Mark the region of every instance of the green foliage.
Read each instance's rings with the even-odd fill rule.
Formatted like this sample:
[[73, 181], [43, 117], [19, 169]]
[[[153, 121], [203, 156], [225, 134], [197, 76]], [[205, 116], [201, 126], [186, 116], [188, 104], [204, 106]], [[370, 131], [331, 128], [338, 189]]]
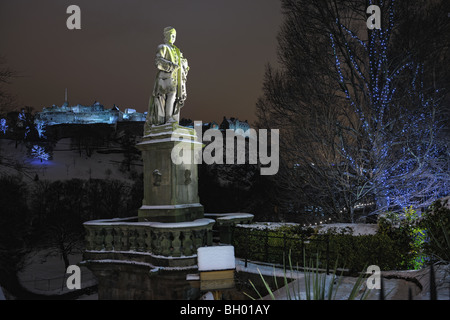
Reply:
[[332, 262], [339, 258], [342, 263], [349, 268], [351, 273], [357, 272], [357, 271], [362, 269], [367, 265], [377, 265], [383, 270], [402, 269], [402, 248], [397, 246], [397, 242], [384, 234], [366, 235], [354, 236], [346, 234], [342, 235], [334, 235], [330, 240], [330, 258]]
[[383, 270], [405, 269], [404, 260], [410, 250], [408, 238], [396, 233], [391, 235], [385, 232], [378, 233], [374, 235], [367, 235], [353, 236], [345, 230], [340, 232], [332, 231], [324, 235], [315, 233], [310, 229], [299, 232], [298, 228], [287, 227], [274, 230], [250, 230], [236, 227], [234, 234], [234, 243], [236, 256], [252, 260], [283, 264], [289, 252], [293, 263], [304, 267], [304, 253], [306, 260], [318, 257], [317, 266], [323, 269], [334, 266], [338, 260], [340, 265], [349, 269], [350, 273], [357, 273], [366, 266], [372, 264], [377, 265]]
[[424, 247], [426, 236], [427, 238], [426, 231], [420, 224], [420, 217], [412, 207], [404, 208], [402, 213], [390, 212], [385, 213], [378, 221], [379, 231], [380, 234], [384, 234], [395, 241], [398, 247], [401, 248], [401, 254], [403, 261], [400, 266], [404, 269], [418, 269], [422, 268], [426, 261], [426, 256], [424, 252]]
[[339, 232], [331, 229], [325, 235], [319, 234], [313, 228], [305, 229], [295, 226], [287, 226], [272, 230], [251, 230], [240, 228], [235, 228], [234, 243], [237, 256], [252, 260], [283, 264], [288, 251], [292, 252], [291, 258], [294, 264], [303, 265], [303, 251], [309, 259], [317, 254], [321, 257], [317, 264], [322, 268], [332, 265], [338, 261], [352, 272], [357, 272], [368, 264], [378, 265], [382, 270], [400, 270], [421, 269], [431, 257], [432, 260], [450, 261], [450, 209], [445, 207], [441, 201], [437, 201], [421, 216], [412, 207], [406, 208], [401, 213], [393, 212], [386, 212], [378, 219], [378, 232], [374, 235], [367, 235], [353, 236], [350, 231], [344, 229]]
[[424, 244], [424, 250], [426, 254], [434, 260], [438, 260], [450, 262], [450, 209], [444, 206], [448, 201], [447, 199], [445, 202], [437, 201], [432, 204], [423, 215], [420, 224], [420, 226], [427, 230], [428, 239]]
[[420, 226], [419, 215], [418, 215], [412, 207], [405, 209], [405, 215], [407, 226], [408, 233], [411, 239], [410, 244], [411, 252], [410, 250], [411, 259], [409, 262], [410, 268], [415, 269], [421, 269], [424, 265], [426, 261], [426, 256], [424, 253], [424, 248], [425, 240], [427, 237], [425, 229]]

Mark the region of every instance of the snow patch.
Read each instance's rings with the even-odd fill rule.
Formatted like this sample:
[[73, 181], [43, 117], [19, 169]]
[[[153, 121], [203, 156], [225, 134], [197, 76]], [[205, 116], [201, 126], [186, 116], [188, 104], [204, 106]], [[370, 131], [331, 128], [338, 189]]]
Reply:
[[317, 226], [319, 234], [323, 234], [331, 230], [333, 230], [339, 233], [342, 231], [351, 230], [351, 234], [355, 236], [364, 235], [375, 235], [378, 230], [377, 224], [361, 224], [341, 223], [336, 223], [332, 224], [326, 224]]
[[133, 265], [147, 267], [150, 269], [150, 273], [153, 273], [161, 271], [159, 270], [175, 271], [190, 270], [197, 269], [197, 265], [178, 267], [176, 267], [156, 266], [150, 263], [142, 262], [131, 260], [125, 260], [107, 259], [104, 259], [100, 260], [85, 260], [79, 263], [82, 265], [85, 264], [97, 263], [100, 264], [116, 264]]
[[6, 299], [1, 286], [0, 287], [0, 300], [6, 300]]
[[235, 269], [235, 265], [234, 246], [213, 246], [211, 247], [201, 247], [197, 249], [197, 254], [199, 271], [227, 270]]
[[180, 228], [197, 227], [206, 226], [215, 222], [214, 220], [205, 218], [199, 219], [192, 221], [174, 223], [154, 222], [124, 222], [128, 219], [122, 219], [111, 219], [95, 220], [89, 221], [84, 223], [84, 225], [111, 226], [117, 225], [126, 226], [124, 225], [131, 226], [146, 226], [156, 228]]
[[213, 295], [212, 292], [209, 291], [203, 295], [200, 299], [201, 300], [215, 300]]
[[265, 229], [271, 230], [275, 230], [281, 227], [288, 226], [299, 226], [300, 224], [295, 223], [275, 222], [253, 222], [255, 223], [247, 224], [239, 224], [236, 226], [243, 228], [247, 228], [261, 230], [267, 230]]
[[[356, 236], [363, 235], [376, 235], [378, 228], [377, 224], [363, 224], [341, 223], [334, 223], [332, 224], [323, 224], [312, 226], [310, 227], [317, 229], [319, 234], [323, 234], [329, 231], [333, 230], [339, 233], [342, 231], [346, 231], [347, 234], [350, 230], [352, 235]], [[247, 228], [259, 230], [275, 230], [281, 227], [288, 226], [302, 226], [296, 223], [272, 222], [256, 222], [249, 224], [238, 224], [237, 226], [241, 228]]]
[[236, 259], [236, 271], [255, 274], [259, 274], [267, 276], [273, 276], [282, 278], [286, 277], [290, 279], [298, 279], [304, 277], [304, 273], [299, 271], [295, 269], [294, 270], [286, 269], [281, 266], [277, 266], [273, 264], [267, 264], [260, 262], [256, 263], [247, 261], [247, 266], [245, 266], [245, 262], [241, 259]]
[[174, 259], [178, 260], [183, 259], [190, 259], [195, 258], [198, 256], [196, 254], [188, 256], [183, 255], [179, 256], [167, 256], [157, 255], [150, 252], [145, 252], [130, 250], [126, 251], [116, 250], [107, 250], [103, 249], [101, 250], [85, 250], [85, 252], [92, 253], [112, 253], [127, 254], [144, 255], [159, 259], [174, 260]]
[[194, 144], [203, 145], [202, 143], [192, 139], [178, 139], [171, 137], [172, 138], [157, 139], [151, 140], [147, 140], [139, 143], [136, 145], [141, 145], [158, 143], [167, 142], [188, 142]]

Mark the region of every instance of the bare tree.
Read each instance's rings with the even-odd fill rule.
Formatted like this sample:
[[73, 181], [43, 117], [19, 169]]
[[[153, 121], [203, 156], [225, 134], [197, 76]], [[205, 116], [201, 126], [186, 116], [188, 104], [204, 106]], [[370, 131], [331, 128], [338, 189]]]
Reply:
[[9, 111], [16, 107], [16, 97], [7, 90], [4, 86], [11, 83], [12, 79], [17, 76], [17, 73], [15, 72], [6, 65], [6, 58], [0, 55], [0, 114], [4, 114]]
[[0, 284], [8, 290], [13, 291], [19, 287], [18, 274], [25, 266], [27, 261], [26, 257], [30, 251], [30, 245], [29, 241], [30, 231], [30, 218], [29, 211], [26, 204], [27, 192], [26, 184], [16, 176], [10, 176], [0, 175], [0, 201], [1, 205], [0, 214]]
[[55, 181], [51, 183], [47, 181], [39, 181], [34, 184], [34, 189], [31, 195], [31, 203], [35, 217], [34, 226], [34, 232], [40, 236], [35, 243], [41, 246], [52, 249], [49, 254], [58, 253], [64, 262], [64, 273], [70, 264], [69, 256], [75, 253], [81, 252], [83, 245], [83, 239], [84, 235], [82, 226], [86, 195], [84, 187], [84, 181], [77, 179], [64, 181]]
[[[13, 130], [13, 135], [16, 141], [16, 149], [19, 140], [23, 140], [24, 136], [25, 128], [17, 130], [19, 122], [18, 116], [13, 118], [7, 116], [12, 114], [14, 109], [17, 108], [17, 98], [7, 90], [7, 85], [11, 83], [14, 78], [17, 77], [17, 73], [10, 69], [6, 64], [6, 59], [0, 55], [0, 118], [3, 122], [5, 126], [5, 132], [0, 133], [0, 136], [8, 133], [6, 129]], [[31, 179], [32, 175], [29, 164], [27, 163], [26, 159], [17, 159], [7, 154], [4, 150], [0, 150], [0, 171], [5, 174], [22, 174]], [[31, 114], [31, 108], [26, 110]]]
[[[279, 192], [279, 198], [285, 207], [294, 201], [319, 207], [326, 213], [334, 214], [338, 220], [356, 221], [355, 209], [374, 202], [378, 210], [409, 205], [424, 205], [449, 191], [448, 154], [436, 137], [440, 128], [439, 117], [446, 92], [440, 89], [448, 85], [444, 80], [449, 74], [449, 69], [437, 73], [430, 63], [430, 57], [448, 58], [449, 22], [444, 11], [445, 1], [437, 1], [422, 9], [429, 13], [425, 17], [416, 12], [415, 23], [422, 18], [435, 27], [417, 39], [405, 32], [411, 21], [404, 7], [395, 5], [394, 1], [379, 2], [382, 14], [381, 29], [369, 30], [366, 26], [368, 4], [360, 1], [324, 0], [282, 0], [285, 20], [278, 38], [280, 63], [284, 68], [276, 72], [268, 67], [264, 87], [264, 97], [259, 100], [257, 105], [260, 127], [280, 128], [280, 151], [282, 156], [279, 176], [275, 178]], [[409, 54], [402, 51], [405, 36], [410, 38]], [[417, 7], [422, 1], [409, 1], [408, 5]], [[423, 46], [434, 53], [423, 54]], [[419, 41], [426, 42], [417, 47], [413, 44]]]

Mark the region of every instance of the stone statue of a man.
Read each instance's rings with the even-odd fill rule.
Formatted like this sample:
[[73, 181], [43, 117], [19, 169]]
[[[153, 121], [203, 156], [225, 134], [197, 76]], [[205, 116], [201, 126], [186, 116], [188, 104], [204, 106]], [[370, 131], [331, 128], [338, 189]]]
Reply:
[[171, 122], [178, 122], [180, 110], [183, 106], [187, 95], [186, 90], [186, 81], [189, 68], [187, 61], [179, 50], [174, 44], [176, 37], [176, 30], [172, 27], [165, 27], [164, 34], [165, 43], [158, 46], [156, 56], [155, 63], [158, 70], [155, 81], [153, 92], [149, 104], [149, 108], [145, 125], [144, 135], [149, 132], [152, 125], [159, 125]]

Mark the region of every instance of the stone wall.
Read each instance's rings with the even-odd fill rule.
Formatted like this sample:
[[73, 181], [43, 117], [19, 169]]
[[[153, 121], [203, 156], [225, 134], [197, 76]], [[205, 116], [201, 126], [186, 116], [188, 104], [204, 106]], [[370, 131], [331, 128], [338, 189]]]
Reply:
[[161, 270], [157, 272], [152, 271], [152, 267], [148, 265], [142, 264], [118, 262], [106, 262], [94, 264], [89, 266], [96, 276], [98, 280], [98, 296], [99, 300], [190, 300], [199, 298], [199, 290], [190, 286], [186, 279], [187, 274], [193, 271], [188, 270]]

